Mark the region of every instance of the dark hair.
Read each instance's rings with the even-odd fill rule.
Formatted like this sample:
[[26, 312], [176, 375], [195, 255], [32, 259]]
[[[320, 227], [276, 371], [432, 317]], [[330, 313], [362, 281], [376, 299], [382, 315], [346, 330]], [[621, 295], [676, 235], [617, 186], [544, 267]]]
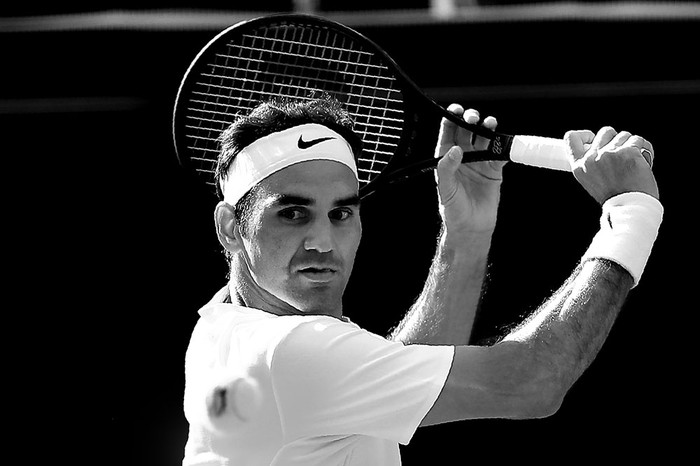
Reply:
[[[294, 100], [286, 98], [277, 98], [260, 104], [247, 115], [240, 118], [223, 131], [220, 137], [220, 150], [215, 174], [218, 193], [222, 197], [220, 185], [227, 175], [230, 165], [238, 153], [253, 142], [268, 135], [296, 126], [309, 123], [321, 124], [339, 133], [349, 143], [356, 160], [362, 149], [362, 140], [354, 130], [354, 122], [349, 114], [338, 100], [325, 94], [310, 100]], [[255, 186], [239, 200], [234, 208], [235, 219], [241, 227], [242, 232], [247, 229], [247, 222], [252, 208], [255, 190]]]
[[360, 138], [354, 131], [354, 122], [340, 102], [331, 96], [326, 95], [312, 100], [294, 100], [279, 98], [263, 103], [255, 108], [246, 116], [241, 117], [224, 131], [219, 138], [220, 144], [220, 153], [217, 161], [216, 174], [217, 186], [225, 178], [232, 161], [241, 150], [255, 141], [270, 134], [303, 124], [312, 123], [322, 124], [339, 133], [349, 144], [356, 159], [362, 148], [362, 142]]

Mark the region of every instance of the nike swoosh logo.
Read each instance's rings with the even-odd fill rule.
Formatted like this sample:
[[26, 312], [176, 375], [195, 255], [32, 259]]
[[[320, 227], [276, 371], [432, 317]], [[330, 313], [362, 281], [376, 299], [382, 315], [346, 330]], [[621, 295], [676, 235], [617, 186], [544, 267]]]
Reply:
[[326, 137], [315, 139], [309, 140], [307, 141], [303, 140], [303, 135], [300, 135], [298, 142], [298, 147], [301, 149], [307, 149], [322, 142], [333, 139], [336, 139], [333, 137]]

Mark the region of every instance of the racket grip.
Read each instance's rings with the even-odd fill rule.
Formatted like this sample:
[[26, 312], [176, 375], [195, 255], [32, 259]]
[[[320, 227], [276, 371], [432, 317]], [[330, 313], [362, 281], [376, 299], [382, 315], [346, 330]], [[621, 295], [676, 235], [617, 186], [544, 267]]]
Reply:
[[519, 163], [532, 166], [571, 172], [570, 157], [567, 150], [566, 144], [563, 139], [558, 139], [534, 136], [515, 135], [513, 138], [510, 150], [510, 160]]

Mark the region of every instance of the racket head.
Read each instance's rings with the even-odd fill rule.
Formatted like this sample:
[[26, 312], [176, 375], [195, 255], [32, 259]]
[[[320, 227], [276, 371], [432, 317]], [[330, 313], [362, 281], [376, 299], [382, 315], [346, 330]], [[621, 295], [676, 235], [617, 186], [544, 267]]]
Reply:
[[326, 19], [304, 14], [275, 14], [238, 23], [219, 33], [201, 50], [190, 65], [180, 85], [173, 114], [173, 134], [176, 152], [181, 165], [201, 176], [206, 183], [216, 189], [215, 172], [219, 150], [219, 135], [230, 125], [262, 102], [275, 98], [310, 99], [322, 94], [328, 94], [340, 101], [355, 121], [355, 130], [363, 141], [363, 152], [356, 155], [361, 194], [390, 171], [395, 159], [406, 155], [415, 132], [415, 123], [405, 102], [404, 90], [406, 81], [395, 62], [376, 44], [361, 34], [343, 25]]

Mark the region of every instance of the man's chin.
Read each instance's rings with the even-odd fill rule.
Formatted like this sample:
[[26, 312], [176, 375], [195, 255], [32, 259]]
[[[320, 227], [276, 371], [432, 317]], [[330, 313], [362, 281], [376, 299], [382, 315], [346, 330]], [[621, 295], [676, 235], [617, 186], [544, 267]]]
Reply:
[[326, 293], [319, 293], [318, 290], [312, 290], [296, 296], [292, 305], [304, 314], [315, 315], [329, 315], [339, 317], [342, 313], [342, 300], [337, 297], [335, 292], [329, 297]]
[[321, 314], [339, 316], [342, 312], [342, 299], [344, 288], [339, 281], [337, 276], [330, 280], [326, 280], [326, 277], [320, 276], [313, 279], [308, 279], [305, 277], [299, 277], [300, 279], [287, 288], [287, 296], [290, 300], [286, 301], [305, 314]]

